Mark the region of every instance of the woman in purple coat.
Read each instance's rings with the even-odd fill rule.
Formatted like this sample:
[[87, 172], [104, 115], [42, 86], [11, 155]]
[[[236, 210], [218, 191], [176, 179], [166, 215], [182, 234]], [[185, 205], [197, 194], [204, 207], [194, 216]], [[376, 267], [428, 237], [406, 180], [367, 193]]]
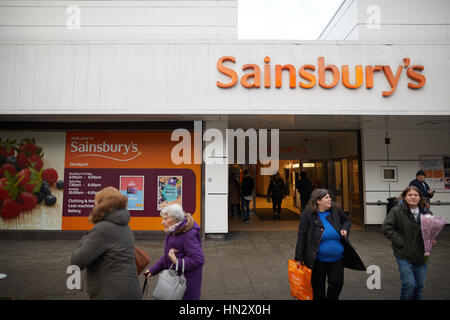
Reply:
[[154, 265], [147, 270], [144, 274], [147, 278], [157, 274], [165, 269], [170, 268], [171, 264], [175, 264], [178, 259], [178, 265], [182, 266], [182, 259], [184, 259], [185, 265], [185, 274], [187, 288], [182, 300], [198, 300], [201, 295], [202, 269], [204, 262], [204, 257], [201, 245], [201, 241], [200, 228], [189, 213], [185, 213], [180, 205], [174, 204], [166, 207], [161, 211], [162, 223], [166, 232], [164, 254]]

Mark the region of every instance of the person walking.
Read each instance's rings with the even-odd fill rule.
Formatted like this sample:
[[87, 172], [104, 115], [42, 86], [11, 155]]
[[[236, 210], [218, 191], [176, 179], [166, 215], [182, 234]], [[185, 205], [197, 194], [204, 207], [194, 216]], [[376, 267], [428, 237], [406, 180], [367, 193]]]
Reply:
[[419, 170], [416, 174], [416, 179], [412, 180], [409, 185], [412, 186], [416, 187], [418, 189], [429, 207], [430, 206], [431, 198], [434, 196], [435, 190], [431, 190], [429, 186], [425, 181], [425, 177], [426, 177], [425, 173], [423, 170]]
[[135, 258], [134, 237], [129, 225], [130, 217], [127, 207], [128, 198], [113, 187], [107, 187], [95, 194], [95, 205], [89, 216], [89, 221], [95, 225], [87, 235], [83, 237], [78, 246], [74, 251], [71, 258], [71, 264], [76, 265], [82, 270], [86, 269], [87, 291], [91, 300], [132, 300], [143, 299], [137, 273]]
[[[383, 222], [382, 229], [383, 234], [392, 242], [392, 249], [397, 261], [400, 273], [401, 283], [401, 300], [420, 300], [426, 280], [427, 265], [424, 254], [424, 244], [421, 229], [420, 216], [424, 214], [431, 214], [427, 206], [426, 201], [416, 186], [408, 186], [401, 194], [396, 204], [390, 211]], [[435, 240], [432, 245], [436, 244]]]
[[202, 270], [204, 263], [204, 255], [202, 250], [200, 229], [199, 225], [195, 222], [191, 214], [185, 213], [180, 205], [173, 204], [166, 207], [161, 211], [162, 223], [166, 233], [165, 238], [164, 255], [151, 267], [143, 274], [147, 278], [155, 275], [174, 264], [182, 265], [182, 259], [184, 259], [185, 267], [185, 275], [187, 288], [182, 299], [185, 300], [197, 300], [201, 297]]
[[242, 223], [248, 223], [249, 219], [249, 204], [250, 202], [253, 198], [253, 193], [254, 183], [253, 179], [249, 174], [247, 169], [244, 170], [244, 175], [242, 185], [242, 194], [241, 192], [242, 199], [242, 203], [243, 219]]
[[311, 182], [307, 177], [307, 172], [303, 171], [300, 174], [300, 178], [298, 181], [297, 187], [299, 194], [300, 192], [301, 206], [301, 212], [303, 212], [308, 202], [312, 192], [314, 188]]
[[[348, 240], [348, 236], [351, 228], [351, 221], [347, 216], [332, 200], [328, 190], [324, 189], [315, 189], [312, 193], [309, 201], [305, 209], [300, 218], [298, 237], [295, 254], [295, 260], [300, 264], [305, 265], [312, 270], [311, 281], [314, 300], [338, 300], [344, 283], [344, 267], [359, 270], [365, 270], [365, 266]], [[328, 282], [328, 287], [325, 291], [326, 282]]]
[[228, 190], [228, 194], [229, 210], [231, 214], [231, 217], [234, 218], [234, 214], [236, 214], [236, 217], [241, 217], [240, 198], [241, 198], [240, 193], [240, 188], [239, 183], [234, 175], [235, 174], [230, 174], [229, 179]]
[[278, 171], [275, 175], [273, 175], [268, 187], [267, 194], [268, 198], [271, 198], [273, 206], [273, 220], [280, 220], [281, 214], [281, 205], [284, 198], [287, 194], [287, 189], [285, 184]]

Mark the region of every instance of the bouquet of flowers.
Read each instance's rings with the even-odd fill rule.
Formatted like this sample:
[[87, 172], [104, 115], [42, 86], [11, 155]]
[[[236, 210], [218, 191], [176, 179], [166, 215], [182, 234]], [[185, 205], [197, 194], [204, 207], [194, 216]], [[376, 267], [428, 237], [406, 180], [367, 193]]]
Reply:
[[428, 260], [432, 247], [434, 239], [436, 238], [439, 233], [444, 227], [446, 223], [445, 217], [440, 217], [434, 216], [430, 214], [421, 215], [421, 226], [422, 236], [424, 241], [424, 245], [426, 260]]

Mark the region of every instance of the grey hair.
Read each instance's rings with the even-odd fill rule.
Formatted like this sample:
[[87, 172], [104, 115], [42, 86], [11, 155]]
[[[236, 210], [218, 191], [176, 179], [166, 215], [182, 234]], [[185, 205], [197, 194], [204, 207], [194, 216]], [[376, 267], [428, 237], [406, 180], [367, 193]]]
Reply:
[[183, 221], [185, 217], [185, 213], [182, 207], [178, 204], [172, 204], [162, 209], [160, 215], [166, 215], [171, 218], [175, 220], [173, 221], [179, 222]]

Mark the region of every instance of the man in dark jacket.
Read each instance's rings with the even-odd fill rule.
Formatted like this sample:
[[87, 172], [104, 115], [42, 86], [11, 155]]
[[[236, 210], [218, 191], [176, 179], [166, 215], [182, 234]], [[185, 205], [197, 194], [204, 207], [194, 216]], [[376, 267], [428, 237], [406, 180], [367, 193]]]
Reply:
[[246, 168], [244, 171], [244, 176], [242, 184], [242, 194], [241, 192], [242, 200], [242, 209], [244, 217], [243, 218], [243, 222], [246, 223], [249, 221], [249, 204], [252, 199], [253, 195], [254, 182], [252, 177], [248, 174], [248, 170]]
[[272, 199], [273, 209], [273, 219], [276, 220], [276, 219], [280, 220], [281, 214], [281, 206], [282, 200], [287, 196], [288, 192], [287, 188], [283, 180], [278, 172], [277, 172], [270, 181], [267, 192], [267, 196]]
[[429, 205], [431, 199], [434, 195], [435, 191], [430, 189], [429, 185], [425, 182], [425, 173], [423, 170], [419, 170], [416, 174], [416, 179], [411, 181], [409, 185], [411, 186], [415, 186], [420, 192], [427, 202]]
[[311, 182], [307, 177], [307, 173], [303, 170], [300, 174], [300, 178], [297, 183], [297, 187], [299, 194], [300, 192], [301, 206], [302, 213], [304, 209], [308, 202], [312, 192], [314, 188]]

